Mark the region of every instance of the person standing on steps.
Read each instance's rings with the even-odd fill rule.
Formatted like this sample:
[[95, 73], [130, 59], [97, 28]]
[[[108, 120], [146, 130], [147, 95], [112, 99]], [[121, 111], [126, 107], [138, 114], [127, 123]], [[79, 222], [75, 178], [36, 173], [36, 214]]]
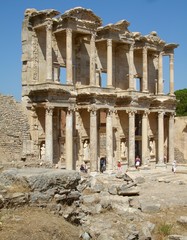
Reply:
[[101, 157], [100, 162], [100, 172], [103, 173], [106, 169], [106, 157]]
[[141, 165], [141, 161], [139, 155], [137, 155], [135, 161], [135, 167], [137, 170], [140, 165]]
[[118, 170], [118, 172], [122, 172], [122, 167], [120, 159], [117, 164]]
[[172, 164], [172, 171], [175, 175], [176, 171], [176, 161], [174, 160]]

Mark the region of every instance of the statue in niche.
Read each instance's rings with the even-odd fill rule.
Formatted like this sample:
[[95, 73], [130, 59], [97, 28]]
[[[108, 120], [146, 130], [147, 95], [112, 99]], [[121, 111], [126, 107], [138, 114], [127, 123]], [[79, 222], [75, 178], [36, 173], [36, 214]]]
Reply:
[[123, 140], [121, 142], [121, 156], [122, 158], [126, 158], [127, 156], [126, 157], [127, 153], [127, 149], [126, 142], [127, 141]]
[[64, 143], [61, 143], [60, 148], [60, 159], [63, 163], [64, 159]]
[[41, 155], [41, 160], [45, 160], [45, 144], [43, 143], [41, 147], [40, 153]]
[[88, 140], [86, 139], [83, 144], [83, 160], [89, 160], [90, 158], [90, 148]]
[[153, 156], [154, 154], [154, 144], [153, 140], [150, 140], [149, 147], [150, 151], [150, 155]]

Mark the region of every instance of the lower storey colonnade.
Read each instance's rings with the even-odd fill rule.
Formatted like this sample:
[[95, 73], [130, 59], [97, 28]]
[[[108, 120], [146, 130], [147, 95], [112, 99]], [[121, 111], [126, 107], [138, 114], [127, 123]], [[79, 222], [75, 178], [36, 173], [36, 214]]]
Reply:
[[[54, 164], [60, 163], [65, 168], [69, 170], [78, 169], [83, 162], [87, 164], [91, 172], [95, 172], [99, 171], [99, 161], [101, 157], [105, 156], [107, 160], [107, 170], [111, 171], [115, 169], [118, 161], [121, 161], [122, 165], [127, 168], [134, 167], [135, 158], [138, 154], [141, 159], [141, 165], [146, 166], [151, 165], [155, 166], [165, 164], [174, 160], [174, 146], [173, 142], [174, 132], [174, 112], [157, 111], [153, 112], [147, 110], [139, 111], [136, 109], [116, 109], [112, 108], [102, 109], [98, 109], [93, 106], [88, 109], [84, 108], [79, 109], [69, 108], [50, 107], [35, 109], [34, 120], [37, 127], [38, 135], [37, 139], [34, 128], [31, 134], [38, 146], [38, 154], [40, 159]], [[38, 123], [36, 124], [36, 118]]]

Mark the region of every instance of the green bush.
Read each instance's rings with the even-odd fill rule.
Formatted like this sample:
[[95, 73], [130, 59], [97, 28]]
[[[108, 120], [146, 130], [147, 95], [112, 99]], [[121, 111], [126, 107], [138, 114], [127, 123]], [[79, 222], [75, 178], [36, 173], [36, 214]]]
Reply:
[[171, 232], [173, 225], [171, 224], [163, 223], [159, 225], [158, 228], [158, 233], [165, 237], [166, 236], [170, 235], [171, 233]]
[[178, 116], [187, 116], [187, 89], [183, 89], [175, 91], [176, 99], [177, 99], [176, 114]]

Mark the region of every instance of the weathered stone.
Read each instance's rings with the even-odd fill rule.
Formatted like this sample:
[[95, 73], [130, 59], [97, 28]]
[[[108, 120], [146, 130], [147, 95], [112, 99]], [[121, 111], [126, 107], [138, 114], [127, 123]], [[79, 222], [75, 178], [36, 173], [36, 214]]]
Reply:
[[177, 221], [178, 223], [179, 221], [179, 223], [187, 225], [187, 216], [180, 216], [179, 220], [178, 218]]
[[117, 194], [117, 186], [113, 185], [111, 185], [110, 187], [109, 185], [108, 191], [110, 194], [115, 195]]
[[118, 195], [128, 196], [132, 196], [139, 195], [139, 190], [135, 187], [133, 187], [137, 184], [133, 183], [131, 184], [133, 185], [128, 184], [130, 185], [123, 185], [119, 186], [117, 191], [118, 193]]
[[43, 193], [36, 191], [32, 192], [30, 194], [30, 203], [46, 203], [52, 199], [54, 197], [48, 194], [44, 193]]
[[5, 198], [5, 206], [11, 207], [14, 206], [22, 206], [26, 204], [28, 204], [29, 200], [29, 195], [26, 193], [21, 193], [17, 192], [15, 193], [7, 194]]
[[72, 191], [67, 195], [67, 199], [78, 200], [80, 196], [80, 192], [76, 191]]
[[145, 202], [143, 203], [141, 203], [141, 211], [145, 213], [153, 213], [160, 212], [161, 205], [159, 204], [157, 204]]
[[92, 238], [89, 233], [85, 232], [81, 234], [80, 239], [86, 240], [90, 240]]
[[90, 189], [95, 193], [99, 193], [104, 190], [104, 186], [101, 184], [96, 184]]
[[83, 200], [82, 198], [83, 202], [83, 203], [87, 204], [86, 203], [92, 204], [97, 203], [99, 199], [98, 200], [98, 195], [94, 195], [96, 194], [92, 195], [87, 195], [83, 196]]
[[168, 238], [168, 240], [187, 240], [187, 236], [179, 235], [169, 235]]
[[75, 189], [78, 184], [80, 177], [79, 173], [74, 171], [70, 171], [54, 169], [34, 168], [26, 168], [24, 169], [10, 169], [2, 172], [0, 175], [3, 183], [7, 185], [11, 185], [16, 183], [17, 182], [28, 188], [32, 190], [43, 191], [47, 191], [52, 188], [59, 187], [57, 186], [66, 188]]
[[136, 179], [135, 177], [135, 181], [137, 184], [141, 184], [145, 182], [145, 178], [141, 177], [137, 177]]

